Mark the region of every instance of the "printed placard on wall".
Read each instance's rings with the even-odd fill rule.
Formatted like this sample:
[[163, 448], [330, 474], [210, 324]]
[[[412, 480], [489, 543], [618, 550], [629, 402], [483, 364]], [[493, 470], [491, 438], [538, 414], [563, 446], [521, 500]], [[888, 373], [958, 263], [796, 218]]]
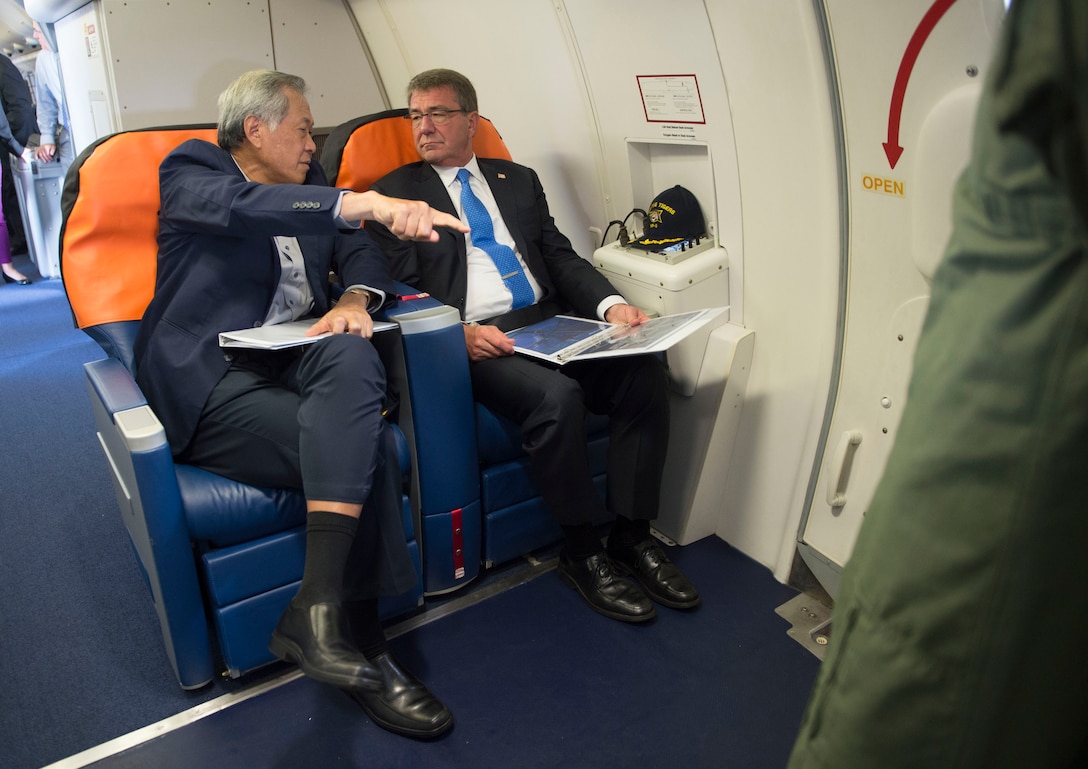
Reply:
[[664, 122], [698, 124], [706, 124], [696, 74], [685, 75], [670, 75], [636, 76], [640, 91], [647, 122]]

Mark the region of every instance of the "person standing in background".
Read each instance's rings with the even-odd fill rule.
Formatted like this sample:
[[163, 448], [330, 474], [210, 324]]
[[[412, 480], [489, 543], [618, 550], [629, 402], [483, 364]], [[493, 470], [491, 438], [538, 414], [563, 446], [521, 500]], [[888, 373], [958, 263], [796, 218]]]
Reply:
[[41, 48], [35, 63], [35, 90], [38, 126], [40, 135], [39, 145], [34, 155], [41, 162], [59, 161], [66, 168], [74, 159], [74, 150], [70, 136], [69, 121], [62, 83], [59, 60], [52, 39], [51, 30], [47, 33], [37, 21], [33, 22], [34, 36]]
[[[11, 241], [8, 224], [4, 212], [0, 209], [0, 273], [5, 284], [18, 284], [25, 285], [30, 284], [31, 280], [19, 271], [13, 264]], [[21, 158], [24, 154], [26, 148], [13, 137], [11, 129], [2, 110], [0, 110], [0, 154], [7, 158], [9, 152]]]
[[[29, 88], [20, 70], [7, 56], [0, 55], [0, 99], [12, 136], [20, 146], [25, 147], [33, 134], [38, 133], [35, 112]], [[9, 233], [12, 252], [16, 254], [27, 253], [27, 243], [9, 155], [7, 152], [0, 152], [0, 168], [2, 172], [2, 207]]]

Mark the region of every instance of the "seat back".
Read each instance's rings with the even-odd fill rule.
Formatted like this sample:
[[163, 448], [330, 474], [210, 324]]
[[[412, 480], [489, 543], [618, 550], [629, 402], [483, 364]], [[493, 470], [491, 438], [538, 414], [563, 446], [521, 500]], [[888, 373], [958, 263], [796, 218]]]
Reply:
[[100, 139], [80, 154], [69, 170], [62, 195], [61, 270], [77, 327], [84, 329], [109, 323], [140, 320], [151, 298], [155, 285], [159, 199], [158, 167], [167, 154], [191, 137], [215, 142], [216, 128], [210, 125], [122, 132]]
[[102, 138], [83, 151], [68, 170], [62, 194], [62, 224], [60, 244], [61, 273], [75, 323], [104, 348], [107, 353], [133, 371], [133, 346], [137, 325], [152, 296], [155, 286], [159, 198], [158, 167], [167, 154], [180, 144], [193, 137], [215, 142], [216, 130], [212, 125], [127, 131]]
[[[401, 108], [359, 117], [337, 126], [329, 135], [325, 143], [321, 159], [322, 165], [334, 186], [360, 191], [367, 191], [374, 182], [393, 170], [420, 159], [415, 146], [407, 109]], [[510, 160], [511, 156], [502, 138], [489, 119], [480, 115], [476, 134], [473, 140], [473, 149], [477, 156]]]

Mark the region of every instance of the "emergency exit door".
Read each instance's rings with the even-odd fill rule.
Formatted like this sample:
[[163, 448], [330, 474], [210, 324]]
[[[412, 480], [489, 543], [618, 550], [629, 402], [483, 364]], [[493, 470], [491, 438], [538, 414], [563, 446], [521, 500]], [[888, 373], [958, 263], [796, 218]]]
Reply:
[[833, 598], [889, 454], [908, 393], [914, 351], [928, 307], [929, 284], [951, 231], [951, 191], [968, 158], [974, 113], [1004, 10], [1002, 0], [915, 0], [858, 4], [845, 0], [824, 1], [832, 79], [841, 105], [841, 210], [844, 237], [841, 270], [838, 358], [817, 458], [813, 468], [798, 538], [801, 557]]

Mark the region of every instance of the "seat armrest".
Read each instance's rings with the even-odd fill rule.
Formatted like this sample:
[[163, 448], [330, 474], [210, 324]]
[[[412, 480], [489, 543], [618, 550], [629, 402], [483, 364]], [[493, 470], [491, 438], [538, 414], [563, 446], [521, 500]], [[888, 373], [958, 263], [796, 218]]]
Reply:
[[441, 302], [407, 284], [395, 282], [397, 297], [394, 303], [386, 307], [375, 316], [380, 320], [393, 321], [406, 314], [444, 306]]
[[476, 434], [473, 402], [466, 350], [459, 317], [455, 309], [440, 304], [423, 310], [396, 313], [392, 317], [400, 325], [419, 479], [421, 486], [421, 510], [424, 515], [454, 509], [479, 498]]
[[[400, 326], [401, 356], [395, 367], [387, 372], [395, 388], [402, 394], [399, 424], [404, 430], [414, 457], [413, 505], [422, 551], [425, 592], [445, 592], [471, 580], [478, 574], [480, 543], [480, 486], [473, 402], [465, 341], [458, 311], [426, 297], [415, 300], [406, 300], [389, 314]], [[423, 304], [431, 305], [423, 309], [414, 309]]]
[[110, 358], [86, 363], [84, 367], [101, 447], [106, 455], [123, 521], [147, 581], [159, 620], [166, 651], [182, 688], [197, 688], [207, 683], [214, 675], [209, 633], [173, 459], [163, 429], [128, 370], [118, 360]]
[[147, 405], [147, 401], [128, 368], [119, 360], [112, 357], [89, 362], [84, 365], [85, 374], [93, 395], [111, 415], [120, 412]]

